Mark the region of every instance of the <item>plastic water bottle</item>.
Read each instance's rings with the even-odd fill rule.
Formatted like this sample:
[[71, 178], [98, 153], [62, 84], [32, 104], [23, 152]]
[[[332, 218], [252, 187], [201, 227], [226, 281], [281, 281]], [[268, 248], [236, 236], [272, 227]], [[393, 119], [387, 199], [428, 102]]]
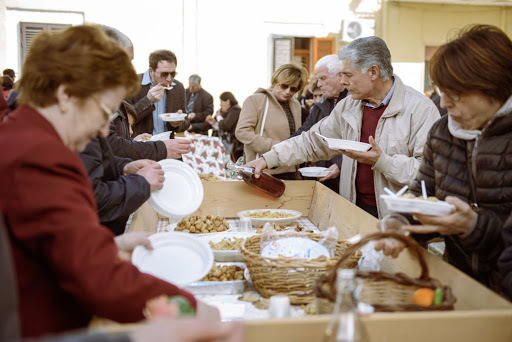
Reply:
[[368, 342], [370, 341], [364, 325], [359, 316], [357, 308], [357, 300], [355, 294], [358, 285], [355, 278], [355, 269], [338, 269], [337, 274], [336, 285], [337, 293], [335, 306], [330, 320], [324, 334], [324, 342]]

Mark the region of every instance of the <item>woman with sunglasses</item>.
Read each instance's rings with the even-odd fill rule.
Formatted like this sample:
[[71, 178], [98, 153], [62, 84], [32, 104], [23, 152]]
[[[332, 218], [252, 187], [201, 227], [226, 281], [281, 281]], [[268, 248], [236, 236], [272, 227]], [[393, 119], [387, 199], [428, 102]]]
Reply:
[[[93, 192], [87, 173], [78, 155], [90, 140], [99, 135], [106, 136], [109, 132], [109, 123], [124, 97], [138, 91], [139, 80], [126, 52], [97, 26], [85, 25], [72, 27], [56, 32], [42, 32], [34, 39], [23, 66], [23, 74], [19, 82], [20, 96], [18, 100], [20, 105], [0, 126], [0, 141], [4, 151], [0, 160], [0, 208], [6, 224], [15, 267], [19, 316], [23, 337], [33, 337], [86, 327], [93, 314], [120, 322], [135, 322], [143, 319], [143, 310], [148, 300], [163, 295], [182, 295], [197, 309], [199, 315], [215, 316], [217, 310], [197, 302], [191, 294], [169, 283], [138, 271], [134, 265], [121, 259], [139, 242], [135, 234], [126, 234], [115, 239], [113, 234], [100, 224]], [[112, 77], [112, 69], [117, 71], [116, 77]], [[143, 235], [139, 241], [149, 242]]]
[[[427, 194], [455, 205], [455, 211], [444, 216], [413, 215], [417, 220], [414, 225], [407, 225], [402, 229], [416, 234], [417, 239], [425, 241], [435, 236], [444, 236], [447, 261], [474, 278], [495, 290], [500, 291], [500, 277], [497, 266], [498, 257], [503, 250], [502, 227], [512, 208], [512, 42], [501, 29], [489, 25], [476, 25], [463, 30], [457, 38], [441, 46], [431, 60], [430, 75], [441, 98], [441, 106], [449, 111], [431, 127], [424, 151], [424, 156], [415, 180], [410, 184], [410, 189], [415, 196], [422, 195], [421, 180], [425, 181]], [[377, 244], [377, 249], [383, 249], [385, 254], [396, 256], [403, 247], [382, 242]]]
[[[301, 126], [301, 106], [294, 95], [303, 88], [307, 80], [307, 70], [300, 64], [290, 62], [279, 67], [272, 75], [270, 89], [258, 88], [256, 92], [245, 100], [235, 132], [236, 137], [244, 146], [245, 163], [254, 160], [264, 153], [269, 151], [273, 145], [285, 140]], [[279, 179], [298, 179], [298, 174], [295, 166], [288, 167], [286, 166], [267, 171]]]

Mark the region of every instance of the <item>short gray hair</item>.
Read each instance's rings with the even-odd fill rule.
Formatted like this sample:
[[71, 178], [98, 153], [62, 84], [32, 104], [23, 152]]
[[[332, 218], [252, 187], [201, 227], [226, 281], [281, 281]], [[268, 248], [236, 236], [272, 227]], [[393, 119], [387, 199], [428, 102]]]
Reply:
[[391, 64], [391, 54], [385, 42], [380, 38], [373, 36], [360, 38], [353, 41], [348, 45], [340, 49], [338, 53], [338, 58], [342, 61], [350, 59], [354, 67], [365, 73], [369, 70], [372, 65], [378, 66], [380, 71], [380, 75], [383, 81], [385, 81], [391, 78], [393, 74], [393, 68]]
[[189, 83], [195, 83], [199, 85], [200, 85], [201, 81], [201, 77], [197, 75], [194, 74], [189, 77]]
[[332, 55], [328, 55], [323, 57], [319, 60], [317, 62], [315, 65], [315, 70], [317, 70], [322, 67], [326, 67], [331, 75], [335, 76], [340, 72], [341, 68], [341, 63], [337, 55], [333, 54]]
[[131, 40], [125, 34], [114, 28], [106, 25], [101, 25], [102, 28], [109, 37], [117, 42], [125, 49], [133, 47], [133, 44]]

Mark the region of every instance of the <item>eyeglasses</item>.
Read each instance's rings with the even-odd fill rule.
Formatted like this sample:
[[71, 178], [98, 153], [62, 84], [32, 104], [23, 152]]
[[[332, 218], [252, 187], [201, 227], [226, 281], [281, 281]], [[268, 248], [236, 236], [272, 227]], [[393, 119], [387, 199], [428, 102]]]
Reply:
[[444, 94], [449, 99], [454, 102], [458, 102], [460, 100], [460, 96], [458, 95], [449, 95], [445, 92], [441, 91], [439, 87], [436, 85], [434, 85], [434, 89], [436, 93], [440, 96], [441, 96]]
[[97, 100], [96, 100], [102, 110], [106, 121], [107, 121], [110, 123], [116, 119], [119, 115], [120, 114], [116, 111], [117, 112], [112, 112], [110, 108], [103, 103]]
[[178, 73], [175, 71], [171, 72], [159, 72], [160, 76], [161, 77], [165, 79], [166, 79], [170, 76], [174, 79], [175, 77]]
[[285, 84], [280, 84], [280, 88], [284, 91], [285, 91], [289, 88], [292, 93], [296, 93], [299, 89], [296, 87], [290, 87], [289, 85]]

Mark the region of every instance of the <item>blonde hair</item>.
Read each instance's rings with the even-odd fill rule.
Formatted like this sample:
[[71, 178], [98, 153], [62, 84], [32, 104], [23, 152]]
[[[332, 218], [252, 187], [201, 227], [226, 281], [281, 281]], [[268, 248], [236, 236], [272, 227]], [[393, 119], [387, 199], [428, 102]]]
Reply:
[[308, 72], [303, 65], [295, 62], [291, 62], [281, 65], [273, 74], [271, 80], [271, 86], [272, 88], [279, 84], [284, 84], [289, 85], [299, 81], [298, 89], [298, 93], [302, 90], [306, 83], [308, 78]]

